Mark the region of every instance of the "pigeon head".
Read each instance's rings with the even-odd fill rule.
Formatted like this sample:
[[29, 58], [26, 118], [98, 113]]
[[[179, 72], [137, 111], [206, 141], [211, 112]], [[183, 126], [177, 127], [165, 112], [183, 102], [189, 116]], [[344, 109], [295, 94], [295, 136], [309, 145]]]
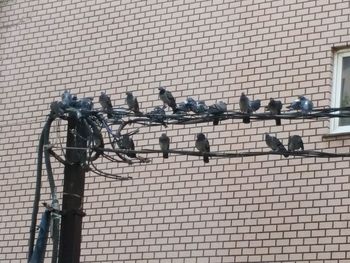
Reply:
[[132, 92], [128, 91], [126, 93], [127, 96], [131, 96], [132, 94]]
[[163, 134], [160, 136], [165, 137], [167, 136], [166, 133], [161, 133]]
[[200, 140], [205, 140], [205, 135], [202, 133], [198, 133], [197, 135], [197, 139]]
[[301, 95], [297, 97], [299, 98], [297, 99], [301, 100], [305, 100], [307, 99], [303, 96]]
[[245, 96], [245, 93], [243, 92], [242, 91], [241, 96]]

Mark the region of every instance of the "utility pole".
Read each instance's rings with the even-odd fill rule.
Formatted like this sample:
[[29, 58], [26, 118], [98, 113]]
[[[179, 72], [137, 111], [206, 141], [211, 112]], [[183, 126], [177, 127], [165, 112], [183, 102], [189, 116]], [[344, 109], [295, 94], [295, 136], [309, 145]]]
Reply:
[[80, 263], [80, 257], [81, 236], [82, 224], [82, 218], [84, 214], [82, 211], [84, 192], [85, 174], [85, 166], [87, 155], [86, 150], [74, 149], [70, 149], [69, 147], [87, 148], [87, 133], [86, 126], [75, 116], [72, 113], [68, 118], [67, 143], [66, 162], [64, 169], [64, 183], [63, 192], [62, 215], [60, 238], [59, 259], [58, 263]]

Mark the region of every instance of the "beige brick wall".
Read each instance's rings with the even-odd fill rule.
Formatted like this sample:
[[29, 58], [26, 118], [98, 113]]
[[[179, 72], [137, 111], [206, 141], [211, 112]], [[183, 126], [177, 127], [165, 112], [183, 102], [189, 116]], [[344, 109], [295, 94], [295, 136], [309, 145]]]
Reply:
[[[138, 96], [142, 109], [146, 111], [159, 104], [157, 86], [165, 86], [182, 102], [188, 95], [211, 103], [222, 99], [229, 103], [229, 110], [238, 109], [238, 98], [242, 91], [266, 105], [270, 97], [280, 98], [286, 104], [298, 95], [305, 94], [312, 99], [317, 107], [329, 106], [332, 77], [332, 48], [347, 46], [350, 40], [349, 0], [217, 0], [213, 1], [185, 0], [174, 1], [160, 0], [42, 1], [5, 0], [0, 2], [0, 216], [0, 262], [26, 262], [27, 244], [35, 183], [36, 155], [39, 136], [51, 103], [66, 89], [80, 96], [98, 96], [101, 90], [106, 90], [115, 105], [124, 105], [124, 91], [131, 90]], [[237, 262], [348, 262], [350, 237], [349, 158], [326, 159], [268, 156], [228, 159], [213, 159], [205, 166], [199, 157], [172, 156], [166, 161], [153, 154], [151, 164], [129, 166], [104, 162], [99, 165], [107, 171], [134, 177], [133, 181], [119, 182], [87, 174], [84, 209], [88, 215], [84, 218], [81, 262], [172, 262], [176, 263]], [[201, 130], [206, 133], [214, 151], [234, 151], [267, 150], [263, 138], [264, 131], [274, 133], [286, 143], [290, 134], [303, 135], [306, 149], [349, 153], [350, 136], [323, 138], [329, 131], [329, 120], [284, 120], [282, 126], [276, 128], [273, 121], [254, 122], [248, 125], [235, 121], [224, 121], [219, 126], [201, 125], [145, 128], [135, 138], [137, 147], [157, 147], [158, 136], [165, 130], [172, 140], [172, 148], [193, 150], [195, 134]], [[63, 178], [61, 165], [54, 163], [55, 178], [60, 193]], [[49, 201], [48, 183], [44, 176], [42, 200]], [[64, 130], [64, 121], [59, 128]]]

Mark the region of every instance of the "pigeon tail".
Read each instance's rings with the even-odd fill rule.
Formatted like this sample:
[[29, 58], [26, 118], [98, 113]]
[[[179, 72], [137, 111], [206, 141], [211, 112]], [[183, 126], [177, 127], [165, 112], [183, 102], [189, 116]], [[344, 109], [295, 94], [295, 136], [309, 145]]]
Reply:
[[209, 156], [205, 154], [204, 153], [203, 158], [204, 163], [209, 163]]
[[166, 159], [169, 157], [168, 153], [167, 152], [163, 152], [163, 158]]

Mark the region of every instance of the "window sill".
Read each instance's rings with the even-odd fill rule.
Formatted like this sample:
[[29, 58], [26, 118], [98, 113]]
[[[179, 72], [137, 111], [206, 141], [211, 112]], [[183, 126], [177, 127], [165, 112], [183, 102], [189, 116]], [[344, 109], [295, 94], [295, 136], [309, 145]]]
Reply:
[[322, 135], [322, 138], [325, 139], [330, 139], [338, 137], [343, 137], [350, 136], [350, 130], [349, 132], [345, 132], [335, 133], [326, 134]]

